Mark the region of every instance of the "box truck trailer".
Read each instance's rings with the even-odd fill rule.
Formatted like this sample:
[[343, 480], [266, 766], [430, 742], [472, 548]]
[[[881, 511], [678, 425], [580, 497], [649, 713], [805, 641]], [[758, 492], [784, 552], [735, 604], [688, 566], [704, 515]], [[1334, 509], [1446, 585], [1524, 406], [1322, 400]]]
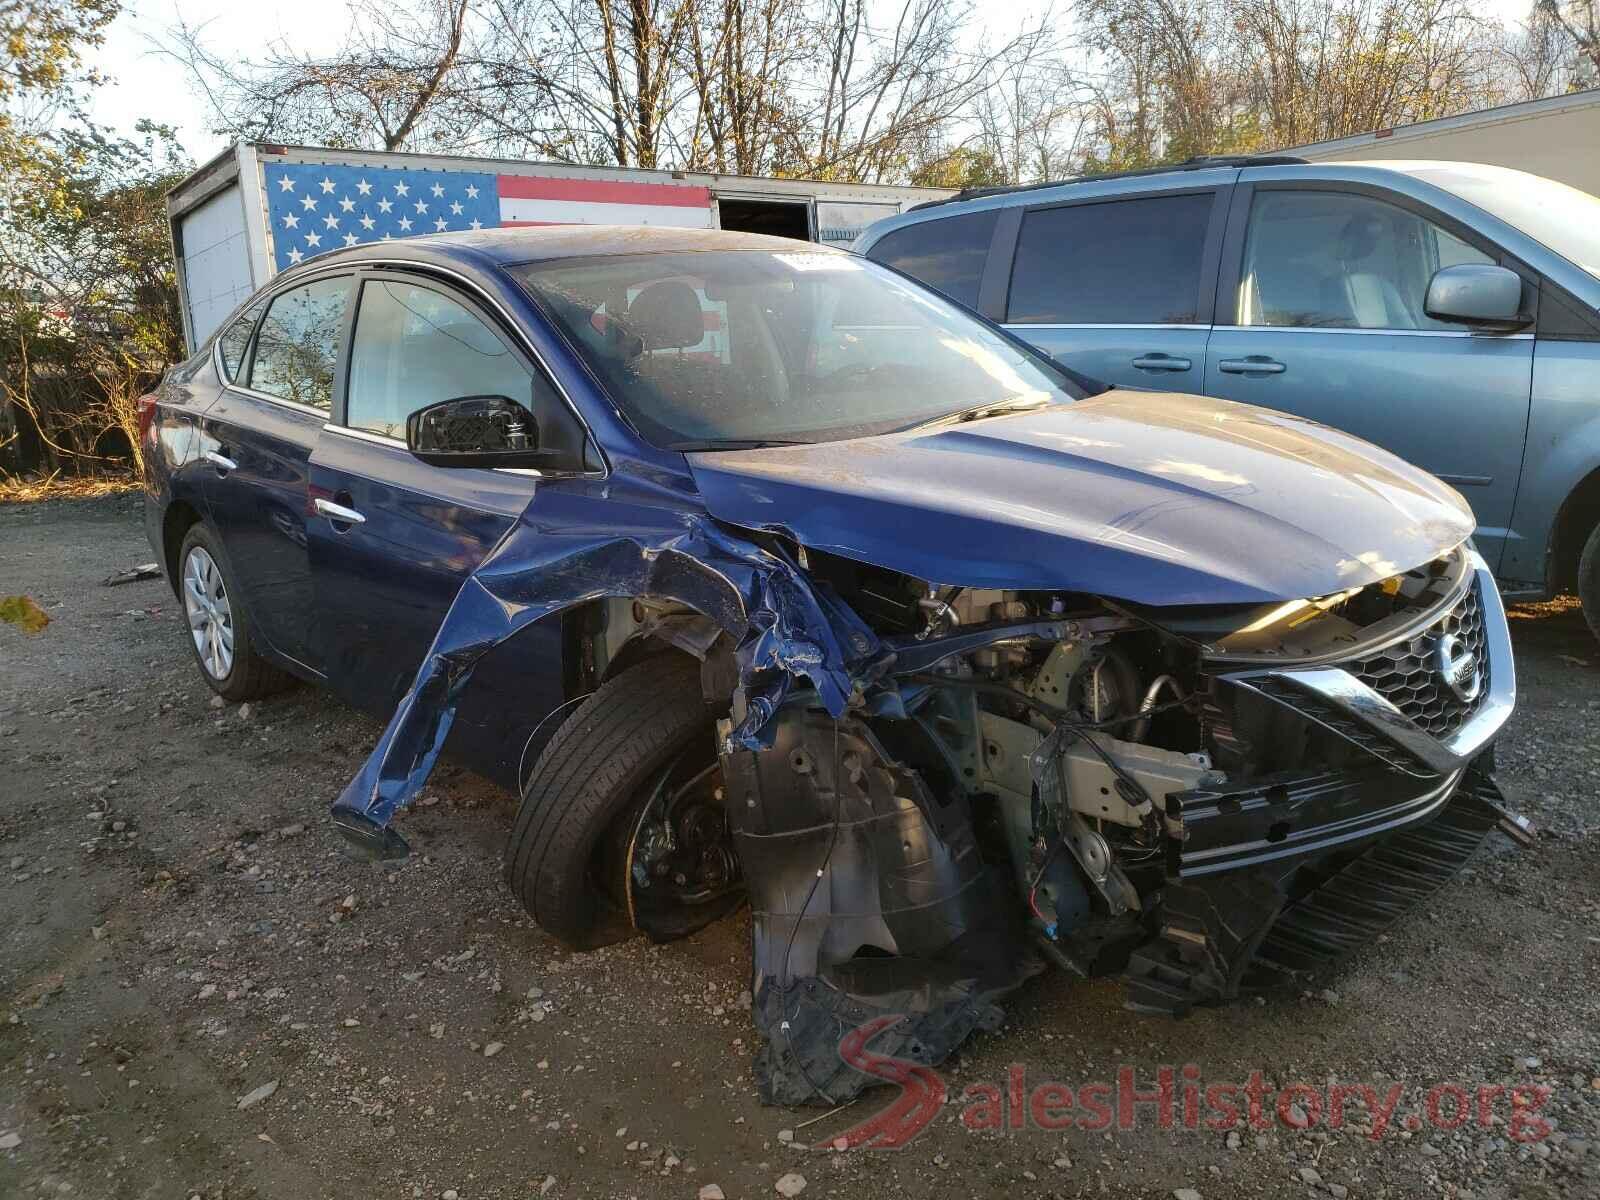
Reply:
[[194, 172], [167, 194], [167, 207], [186, 341], [193, 351], [239, 303], [280, 271], [320, 252], [363, 242], [469, 229], [548, 224], [633, 224], [717, 228], [757, 232], [846, 246], [872, 221], [951, 194], [942, 189], [573, 165], [439, 155], [341, 150], [239, 142]]

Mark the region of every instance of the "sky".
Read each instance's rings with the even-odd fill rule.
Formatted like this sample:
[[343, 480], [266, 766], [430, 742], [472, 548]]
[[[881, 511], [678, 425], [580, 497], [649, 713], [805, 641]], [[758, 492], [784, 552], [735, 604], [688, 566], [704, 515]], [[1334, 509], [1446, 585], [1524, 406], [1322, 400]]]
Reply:
[[[225, 148], [226, 140], [209, 132], [204, 103], [193, 94], [186, 72], [173, 60], [153, 50], [152, 39], [161, 39], [181, 15], [192, 26], [205, 26], [204, 41], [217, 54], [255, 55], [263, 46], [279, 40], [301, 51], [327, 51], [339, 44], [347, 24], [340, 12], [339, 0], [126, 0], [125, 7], [108, 31], [105, 43], [90, 60], [110, 81], [97, 90], [90, 107], [97, 121], [126, 133], [141, 116], [176, 127], [181, 145], [198, 164]], [[1038, 8], [1037, 0], [984, 0], [984, 25], [993, 28], [1009, 27], [1000, 14], [1013, 9], [1019, 14]], [[1485, 0], [1478, 9], [1483, 15], [1509, 24], [1523, 18], [1532, 0]]]

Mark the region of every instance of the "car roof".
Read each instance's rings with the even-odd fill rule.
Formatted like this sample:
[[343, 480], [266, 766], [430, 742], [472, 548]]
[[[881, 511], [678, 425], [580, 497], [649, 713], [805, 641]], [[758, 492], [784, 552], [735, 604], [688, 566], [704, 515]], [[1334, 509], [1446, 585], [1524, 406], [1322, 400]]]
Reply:
[[456, 259], [479, 267], [568, 258], [630, 254], [652, 254], [726, 250], [804, 251], [845, 254], [827, 245], [774, 236], [721, 230], [656, 226], [602, 225], [552, 225], [452, 232], [368, 243], [340, 249], [305, 260], [319, 266], [376, 259], [414, 259], [422, 263]]

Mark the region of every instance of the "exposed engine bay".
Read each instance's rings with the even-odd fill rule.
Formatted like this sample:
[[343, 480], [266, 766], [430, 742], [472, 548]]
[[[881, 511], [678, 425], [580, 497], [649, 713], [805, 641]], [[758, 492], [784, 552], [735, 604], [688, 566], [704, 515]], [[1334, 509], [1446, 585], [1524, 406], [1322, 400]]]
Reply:
[[1447, 878], [1500, 816], [1481, 763], [1440, 770], [1307, 695], [1275, 695], [1276, 666], [1324, 662], [1443, 618], [1465, 635], [1460, 654], [1473, 654], [1474, 679], [1442, 697], [1431, 672], [1395, 670], [1397, 685], [1437, 716], [1466, 718], [1485, 694], [1483, 622], [1459, 617], [1477, 585], [1460, 550], [1422, 567], [1342, 594], [1290, 604], [1230, 609], [1145, 611], [1080, 595], [942, 587], [817, 554], [798, 554], [805, 568], [863, 617], [893, 649], [892, 682], [836, 720], [800, 691], [775, 714], [771, 749], [739, 748], [728, 736], [742, 718], [740, 690], [721, 729], [728, 820], [753, 907], [756, 1019], [768, 1040], [756, 1067], [763, 1098], [780, 1103], [837, 1103], [869, 1081], [839, 1062], [838, 1041], [849, 1030], [887, 1012], [908, 1014], [875, 1042], [881, 1052], [936, 1063], [973, 1030], [998, 1022], [994, 1000], [1049, 963], [1079, 976], [1125, 974], [1130, 1007], [1174, 1014], [1291, 979], [1350, 945], [1294, 944], [1303, 933], [1280, 919], [1372, 852], [1375, 836], [1435, 816], [1455, 794], [1450, 821], [1432, 823], [1405, 887], [1366, 891], [1358, 919], [1340, 913], [1337, 933], [1346, 943], [1378, 930], [1416, 897], [1405, 890]]

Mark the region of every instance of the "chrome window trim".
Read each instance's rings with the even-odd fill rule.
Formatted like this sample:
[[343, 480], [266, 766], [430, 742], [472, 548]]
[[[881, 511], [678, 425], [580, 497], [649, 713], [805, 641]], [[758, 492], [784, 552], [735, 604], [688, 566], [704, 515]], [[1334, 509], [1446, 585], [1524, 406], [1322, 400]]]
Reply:
[[297, 412], [321, 418], [325, 421], [331, 414], [331, 407], [328, 409], [307, 405], [259, 391], [239, 384], [229, 383], [226, 388], [241, 395], [273, 404]]
[[[401, 450], [407, 450], [407, 443], [403, 440], [347, 426], [341, 426], [331, 422], [325, 422], [322, 428], [324, 432]], [[547, 478], [544, 473], [536, 469], [499, 467], [489, 469], [499, 473], [518, 475], [536, 479]], [[596, 473], [587, 473], [584, 478], [594, 477]]]
[[1193, 323], [1105, 323], [1003, 322], [1001, 327], [1013, 331], [1048, 329], [1066, 330], [1071, 329], [1186, 330], [1210, 330], [1212, 325]]
[[349, 426], [342, 426], [329, 421], [323, 424], [323, 431], [341, 435], [368, 442], [406, 449], [404, 440]]
[[[1489, 743], [1510, 717], [1516, 700], [1515, 666], [1504, 607], [1486, 561], [1475, 550], [1470, 552], [1468, 577], [1479, 589], [1489, 670], [1488, 687], [1476, 711], [1451, 736], [1439, 740], [1408, 719], [1393, 703], [1348, 671], [1338, 667], [1278, 669], [1224, 676], [1231, 682], [1258, 692], [1251, 679], [1269, 676], [1317, 696], [1392, 743], [1396, 744], [1441, 775], [1462, 768]], [[1268, 695], [1276, 703], [1286, 703]]]
[[1482, 338], [1506, 341], [1533, 340], [1536, 335], [1532, 332], [1496, 333], [1483, 331], [1383, 328], [1366, 328], [1251, 325], [1217, 325], [1215, 330], [1246, 333], [1277, 333], [1282, 334], [1305, 333], [1351, 335], [1408, 336], [1443, 338]]

